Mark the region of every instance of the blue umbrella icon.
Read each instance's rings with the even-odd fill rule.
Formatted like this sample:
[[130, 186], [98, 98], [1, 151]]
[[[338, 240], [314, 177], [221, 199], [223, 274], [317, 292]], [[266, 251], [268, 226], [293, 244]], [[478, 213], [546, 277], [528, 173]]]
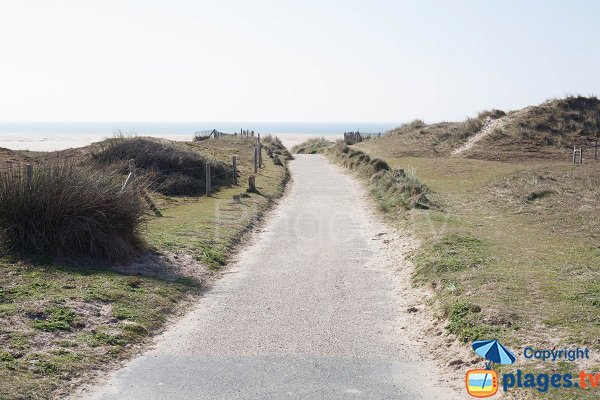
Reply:
[[[497, 340], [479, 340], [472, 343], [472, 348], [477, 354], [485, 358], [490, 362], [486, 364], [486, 369], [491, 369], [491, 363], [504, 364], [513, 364], [517, 357], [509, 350], [505, 347]], [[488, 373], [486, 374], [483, 381], [482, 388], [485, 387]]]
[[480, 340], [473, 342], [472, 347], [475, 352], [481, 356], [494, 363], [501, 364], [511, 364], [515, 362], [516, 356], [509, 350], [505, 347], [497, 340]]

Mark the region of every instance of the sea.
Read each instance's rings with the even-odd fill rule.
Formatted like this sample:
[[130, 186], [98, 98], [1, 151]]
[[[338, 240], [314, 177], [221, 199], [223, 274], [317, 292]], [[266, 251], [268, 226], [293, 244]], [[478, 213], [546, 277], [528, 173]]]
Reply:
[[295, 122], [38, 122], [32, 123], [10, 122], [0, 122], [0, 148], [6, 148], [16, 150], [45, 151], [52, 151], [85, 146], [122, 133], [127, 135], [150, 136], [182, 141], [188, 141], [192, 139], [195, 132], [217, 130], [221, 132], [230, 133], [238, 132], [242, 129], [251, 130], [264, 136], [268, 134], [278, 136], [286, 146], [290, 147], [312, 137], [324, 137], [331, 140], [341, 139], [346, 131], [358, 131], [365, 133], [383, 133], [400, 125], [400, 123], [388, 123], [322, 122], [317, 123]]

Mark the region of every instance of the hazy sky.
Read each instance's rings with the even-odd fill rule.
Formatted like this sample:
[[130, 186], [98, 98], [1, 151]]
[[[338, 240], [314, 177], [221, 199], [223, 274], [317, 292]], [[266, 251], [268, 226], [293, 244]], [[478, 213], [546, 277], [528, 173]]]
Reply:
[[429, 121], [462, 119], [488, 107], [512, 109], [570, 93], [600, 94], [600, 1], [503, 1], [233, 0], [120, 0], [116, 1], [0, 0], [0, 121], [115, 121], [124, 120], [315, 121], [400, 122], [420, 117]]

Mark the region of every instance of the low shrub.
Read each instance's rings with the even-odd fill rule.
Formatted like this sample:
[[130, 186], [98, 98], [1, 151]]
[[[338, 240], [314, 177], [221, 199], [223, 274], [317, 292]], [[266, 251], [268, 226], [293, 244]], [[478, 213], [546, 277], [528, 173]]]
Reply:
[[144, 218], [146, 207], [138, 193], [131, 187], [121, 191], [123, 180], [109, 173], [82, 166], [65, 163], [57, 163], [37, 166], [34, 170], [30, 180], [21, 170], [13, 170], [0, 174], [0, 239], [4, 248], [12, 252], [56, 256], [81, 256], [108, 259], [125, 259], [143, 245], [139, 231]]
[[391, 169], [390, 168], [386, 161], [383, 160], [378, 158], [373, 158], [370, 163], [375, 171], [376, 172], [378, 172], [383, 170], [387, 171]]
[[92, 156], [99, 165], [115, 167], [122, 173], [127, 173], [129, 160], [134, 159], [139, 174], [148, 181], [151, 189], [167, 195], [198, 195], [203, 193], [205, 189], [205, 174], [206, 162], [210, 162], [212, 175], [211, 186], [217, 188], [230, 183], [232, 173], [230, 167], [224, 163], [213, 160], [208, 157], [193, 151], [184, 145], [169, 141], [138, 137], [130, 138], [121, 137], [104, 141], [102, 150]]
[[319, 138], [313, 138], [293, 147], [291, 152], [298, 154], [312, 154], [323, 153], [329, 148], [333, 145], [333, 143], [324, 139], [323, 137]]
[[446, 328], [449, 332], [456, 335], [461, 341], [466, 342], [487, 338], [495, 333], [494, 329], [482, 323], [481, 308], [474, 304], [463, 302], [458, 302], [446, 307], [446, 312], [448, 316], [448, 324]]
[[414, 259], [416, 266], [415, 273], [415, 277], [426, 280], [430, 277], [439, 277], [447, 273], [452, 273], [464, 270], [477, 268], [482, 266], [487, 261], [487, 250], [484, 242], [477, 238], [468, 235], [448, 234], [434, 242], [427, 244], [419, 254]]
[[419, 181], [414, 174], [406, 174], [403, 169], [394, 170], [383, 160], [376, 158], [372, 159], [364, 152], [350, 147], [342, 141], [338, 141], [335, 145], [329, 148], [328, 154], [345, 167], [356, 170], [362, 176], [369, 179], [371, 192], [377, 199], [382, 210], [389, 211], [400, 208], [404, 209], [419, 208], [427, 209], [433, 206], [426, 195], [428, 188]]
[[272, 149], [273, 153], [278, 155], [286, 160], [292, 159], [292, 156], [288, 149], [286, 148], [278, 137], [270, 135], [266, 135], [262, 140], [262, 144], [266, 147]]

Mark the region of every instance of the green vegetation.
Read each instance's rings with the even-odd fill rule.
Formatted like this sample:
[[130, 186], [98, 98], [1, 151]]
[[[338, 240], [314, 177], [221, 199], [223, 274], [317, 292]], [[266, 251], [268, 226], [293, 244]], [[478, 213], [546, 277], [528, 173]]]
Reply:
[[65, 384], [69, 379], [129, 357], [134, 350], [130, 345], [143, 341], [149, 332], [158, 332], [168, 316], [178, 309], [189, 295], [199, 293], [201, 286], [197, 280], [174, 277], [170, 280], [136, 275], [137, 287], [130, 286], [130, 277], [108, 267], [75, 265], [60, 263], [43, 263], [5, 258], [0, 261], [0, 287], [4, 288], [4, 295], [0, 309], [0, 349], [0, 398], [47, 398], [50, 394], [63, 395], [68, 388]]
[[[413, 260], [415, 267], [414, 283], [432, 287], [439, 315], [446, 317], [454, 304], [470, 304], [482, 309], [477, 313], [478, 329], [491, 330], [506, 343], [518, 346], [525, 343], [549, 346], [569, 344], [599, 348], [600, 325], [597, 319], [600, 289], [597, 278], [600, 255], [597, 244], [600, 233], [597, 204], [600, 204], [600, 164], [591, 162], [580, 167], [561, 161], [507, 163], [453, 158], [435, 158], [393, 157], [395, 150], [381, 140], [364, 143], [358, 146], [372, 154], [386, 159], [393, 168], [403, 167], [415, 171], [431, 190], [428, 195], [439, 208], [427, 211], [411, 211], [408, 215], [386, 214], [391, 222], [413, 232], [423, 243]], [[464, 340], [464, 335], [454, 322], [448, 329]]]
[[[60, 257], [53, 255], [24, 255], [17, 252], [4, 253], [0, 260], [0, 399], [32, 398], [62, 398], [81, 380], [132, 356], [148, 338], [160, 332], [170, 316], [183, 310], [216, 276], [214, 270], [224, 264], [247, 230], [256, 223], [277, 197], [281, 195], [288, 177], [286, 165], [278, 165], [263, 152], [263, 166], [256, 175], [257, 193], [245, 194], [248, 175], [253, 174], [252, 157], [254, 141], [235, 138], [222, 138], [193, 143], [177, 143], [164, 149], [185, 147], [185, 153], [199, 154], [221, 164], [229, 163], [233, 155], [238, 155], [238, 185], [223, 185], [209, 197], [167, 196], [158, 192], [150, 192], [150, 196], [161, 209], [164, 218], [153, 217], [143, 203], [146, 223], [138, 226], [139, 237], [153, 250], [134, 258], [132, 262], [114, 263], [88, 257]], [[101, 146], [93, 145], [88, 149], [47, 154], [27, 154], [28, 161], [36, 163], [35, 171], [44, 172], [41, 161], [47, 158], [71, 158], [74, 172], [99, 165], [92, 155], [101, 152]], [[289, 157], [277, 138], [270, 138], [267, 146], [280, 154], [283, 164]], [[125, 175], [112, 175], [120, 191]], [[236, 195], [241, 195], [240, 202], [232, 200]], [[58, 197], [58, 186], [52, 194]], [[78, 184], [83, 192], [88, 188]], [[77, 225], [71, 224], [78, 234]]]

